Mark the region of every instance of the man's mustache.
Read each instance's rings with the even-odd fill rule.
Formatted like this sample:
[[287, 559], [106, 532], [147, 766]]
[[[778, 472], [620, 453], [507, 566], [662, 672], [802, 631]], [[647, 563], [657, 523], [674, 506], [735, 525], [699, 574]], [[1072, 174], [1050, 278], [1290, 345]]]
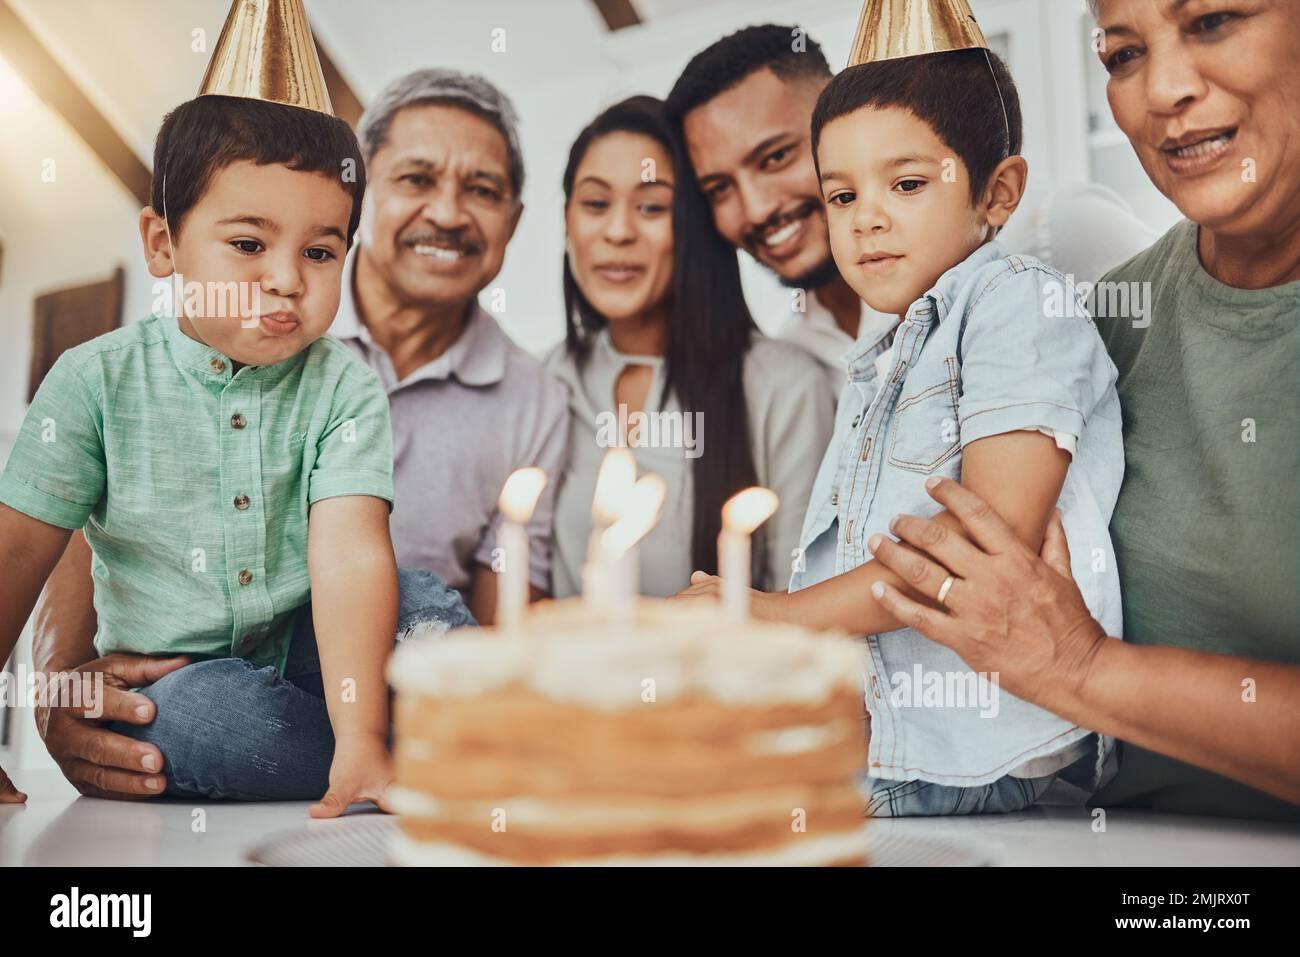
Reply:
[[442, 229], [429, 232], [416, 234], [404, 238], [403, 243], [409, 246], [422, 245], [431, 245], [453, 250], [465, 255], [474, 255], [480, 253], [484, 248], [483, 244], [472, 237], [462, 230], [444, 231]]
[[750, 228], [742, 234], [742, 239], [746, 246], [754, 248], [762, 245], [764, 236], [786, 225], [792, 221], [804, 218], [817, 210], [820, 205], [820, 200], [809, 198], [793, 209], [782, 212], [778, 212], [761, 224]]

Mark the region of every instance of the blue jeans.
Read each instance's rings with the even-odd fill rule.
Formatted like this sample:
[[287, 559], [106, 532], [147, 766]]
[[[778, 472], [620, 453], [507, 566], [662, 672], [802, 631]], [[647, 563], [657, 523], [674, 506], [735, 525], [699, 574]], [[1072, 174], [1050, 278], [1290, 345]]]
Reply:
[[1070, 765], [1055, 773], [1033, 778], [1019, 778], [1008, 775], [985, 785], [966, 787], [942, 785], [921, 780], [899, 781], [865, 777], [860, 782], [860, 788], [866, 797], [868, 815], [875, 817], [894, 817], [1010, 813], [1022, 811], [1036, 803], [1057, 778], [1076, 786], [1091, 788], [1085, 783], [1090, 780], [1095, 760], [1095, 735], [1088, 738], [1089, 746], [1084, 754]]
[[947, 786], [921, 780], [899, 781], [873, 779], [865, 784], [868, 794], [867, 813], [873, 817], [895, 817], [1005, 813], [1021, 811], [1034, 804], [1055, 779], [1055, 775], [1029, 779], [1014, 778], [1008, 775], [986, 785], [971, 787]]
[[[335, 741], [325, 700], [310, 603], [297, 614], [283, 678], [271, 667], [259, 667], [242, 658], [213, 659], [190, 664], [139, 690], [156, 703], [155, 721], [143, 726], [114, 721], [112, 731], [157, 745], [163, 754], [166, 795], [190, 799], [277, 800], [317, 800], [326, 793]], [[400, 600], [396, 640], [400, 642], [418, 626], [432, 623], [452, 628], [477, 625], [460, 595], [432, 573], [421, 569], [399, 569]]]

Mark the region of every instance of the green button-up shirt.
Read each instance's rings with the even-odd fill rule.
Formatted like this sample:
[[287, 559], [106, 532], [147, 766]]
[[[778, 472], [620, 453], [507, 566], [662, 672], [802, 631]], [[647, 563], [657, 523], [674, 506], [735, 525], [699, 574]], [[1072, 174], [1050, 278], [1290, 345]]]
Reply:
[[392, 501], [392, 442], [388, 401], [375, 375], [342, 344], [326, 336], [284, 363], [232, 371], [229, 359], [182, 333], [174, 318], [152, 317], [72, 349], [58, 360], [33, 400], [0, 481], [0, 502], [50, 525], [83, 530], [92, 548], [98, 651], [190, 655], [196, 658], [239, 657], [283, 669], [295, 610], [310, 600], [307, 552], [308, 510], [317, 500], [346, 495], [370, 495]]

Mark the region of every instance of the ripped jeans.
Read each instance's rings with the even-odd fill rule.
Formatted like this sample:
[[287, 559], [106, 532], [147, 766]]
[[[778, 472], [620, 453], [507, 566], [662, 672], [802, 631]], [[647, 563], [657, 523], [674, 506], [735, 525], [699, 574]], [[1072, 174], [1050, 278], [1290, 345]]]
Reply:
[[[156, 719], [146, 726], [114, 721], [111, 731], [157, 745], [164, 756], [165, 795], [191, 799], [274, 800], [317, 800], [326, 793], [335, 743], [325, 700], [311, 609], [307, 603], [297, 616], [283, 676], [238, 657], [192, 663], [139, 690], [156, 704]], [[433, 623], [451, 628], [477, 625], [460, 595], [430, 571], [399, 568], [400, 600], [396, 641], [400, 641], [418, 626]]]

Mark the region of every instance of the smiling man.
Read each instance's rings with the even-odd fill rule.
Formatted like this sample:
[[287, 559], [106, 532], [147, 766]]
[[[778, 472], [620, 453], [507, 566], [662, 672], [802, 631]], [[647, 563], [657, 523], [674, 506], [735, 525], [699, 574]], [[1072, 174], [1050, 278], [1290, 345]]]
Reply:
[[[744, 28], [715, 42], [691, 58], [666, 100], [671, 117], [681, 124], [697, 183], [709, 203], [717, 232], [773, 275], [788, 291], [764, 289], [759, 283], [746, 282], [747, 304], [766, 332], [805, 348], [821, 363], [838, 396], [846, 381], [845, 355], [859, 336], [886, 330], [898, 322], [862, 303], [840, 276], [831, 257], [826, 214], [810, 147], [810, 120], [817, 98], [833, 76], [819, 45], [798, 26], [769, 24]], [[1033, 255], [1078, 280], [1090, 282], [1152, 243], [1157, 234], [1137, 218], [1119, 196], [1096, 184], [1071, 183], [1029, 195], [998, 240], [1012, 252]]]
[[892, 326], [896, 318], [883, 316], [861, 301], [841, 278], [831, 257], [825, 209], [810, 148], [810, 118], [819, 94], [833, 76], [819, 45], [796, 26], [767, 25], [748, 27], [723, 38], [692, 57], [666, 100], [671, 117], [681, 124], [696, 179], [712, 211], [715, 228], [730, 244], [743, 250], [793, 292], [771, 301], [756, 301], [751, 291], [750, 305], [756, 316], [767, 317], [771, 333], [805, 348], [821, 363], [837, 396], [847, 380], [842, 358], [862, 332]]
[[[532, 356], [513, 343], [476, 298], [498, 274], [522, 211], [523, 168], [513, 107], [503, 94], [484, 79], [447, 70], [423, 70], [394, 80], [368, 109], [357, 127], [370, 179], [358, 242], [344, 271], [344, 295], [331, 333], [354, 347], [377, 374], [388, 393], [393, 417], [396, 497], [391, 525], [399, 565], [429, 569], [463, 592], [480, 623], [491, 623], [496, 603], [496, 575], [491, 571], [500, 521], [496, 498], [510, 472], [535, 465], [558, 477], [564, 450], [567, 405], [564, 391]], [[529, 528], [529, 576], [534, 598], [549, 593], [552, 486], [542, 493]]]

